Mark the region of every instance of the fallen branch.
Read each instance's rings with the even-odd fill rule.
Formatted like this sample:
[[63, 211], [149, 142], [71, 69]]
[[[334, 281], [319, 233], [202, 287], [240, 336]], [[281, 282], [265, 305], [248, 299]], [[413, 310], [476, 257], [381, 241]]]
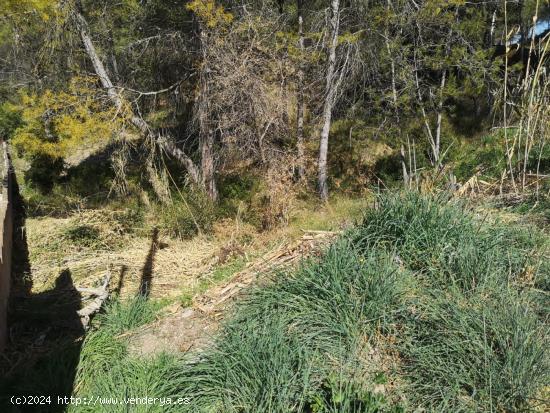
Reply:
[[302, 232], [307, 233], [317, 234], [332, 235], [338, 235], [343, 233], [343, 231], [336, 231], [320, 230], [316, 230], [302, 229]]
[[77, 312], [80, 317], [81, 322], [84, 329], [87, 329], [89, 325], [92, 314], [93, 315], [100, 310], [104, 303], [107, 299], [109, 295], [109, 284], [111, 277], [110, 271], [108, 271], [104, 278], [103, 282], [101, 286], [97, 288], [76, 288], [78, 292], [87, 294], [96, 297], [86, 306]]
[[204, 314], [208, 314], [213, 315], [221, 313], [225, 304], [236, 296], [248, 286], [259, 278], [261, 274], [269, 273], [275, 269], [285, 267], [298, 262], [306, 256], [310, 256], [314, 251], [318, 250], [344, 231], [331, 231], [303, 230], [306, 234], [299, 239], [289, 245], [284, 243], [280, 245], [272, 251], [266, 254], [261, 258], [233, 276], [231, 280], [222, 285], [213, 288], [206, 293], [193, 299], [194, 306]]

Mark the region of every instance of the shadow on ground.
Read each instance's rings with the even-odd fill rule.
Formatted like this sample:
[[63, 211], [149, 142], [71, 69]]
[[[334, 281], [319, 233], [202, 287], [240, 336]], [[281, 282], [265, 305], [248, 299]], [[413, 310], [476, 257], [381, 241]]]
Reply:
[[[67, 405], [58, 403], [58, 397], [70, 396], [72, 392], [79, 359], [84, 330], [77, 312], [80, 308], [81, 296], [73, 284], [71, 273], [67, 268], [61, 272], [50, 290], [33, 294], [32, 289], [32, 276], [25, 230], [26, 209], [13, 175], [14, 189], [14, 210], [15, 214], [12, 280], [8, 318], [9, 333], [8, 346], [0, 361], [0, 412], [26, 412], [30, 411], [51, 412], [64, 412]], [[13, 405], [12, 396], [50, 396], [50, 403], [42, 405]]]
[[146, 298], [148, 298], [151, 292], [153, 276], [154, 263], [155, 255], [159, 247], [159, 242], [158, 240], [159, 230], [155, 227], [152, 232], [151, 244], [143, 267], [141, 277], [139, 289], [138, 294]]

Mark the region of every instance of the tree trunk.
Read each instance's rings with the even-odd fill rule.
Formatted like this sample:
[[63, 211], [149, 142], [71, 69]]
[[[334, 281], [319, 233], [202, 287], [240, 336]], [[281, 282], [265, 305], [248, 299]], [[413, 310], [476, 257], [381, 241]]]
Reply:
[[493, 12], [492, 17], [490, 31], [490, 42], [489, 47], [493, 47], [494, 45], [494, 34], [496, 26], [497, 8], [495, 8]]
[[331, 4], [332, 14], [330, 22], [331, 28], [331, 39], [329, 47], [328, 66], [327, 68], [325, 98], [323, 113], [323, 126], [320, 141], [320, 147], [318, 165], [318, 187], [320, 198], [324, 201], [328, 201], [327, 168], [328, 145], [332, 111], [336, 97], [336, 90], [337, 86], [334, 82], [334, 77], [336, 65], [336, 50], [338, 42], [339, 18], [339, 0], [332, 0]]
[[[396, 78], [395, 63], [393, 53], [392, 55], [391, 49], [389, 43], [389, 32], [388, 28], [389, 24], [388, 22], [385, 27], [385, 41], [386, 49], [388, 53], [388, 56], [390, 60], [391, 68], [391, 77], [392, 93], [394, 108], [396, 111], [397, 107], [397, 99]], [[390, 11], [391, 5], [390, 0], [387, 1], [388, 12]]]
[[418, 77], [418, 70], [415, 59], [415, 80], [418, 97], [418, 102], [420, 106], [422, 115], [428, 138], [428, 140], [432, 150], [432, 157], [431, 162], [433, 166], [437, 168], [441, 167], [440, 151], [441, 145], [441, 132], [444, 98], [444, 90], [446, 83], [447, 70], [445, 68], [443, 71], [440, 84], [439, 96], [439, 100], [437, 104], [435, 134], [433, 134], [424, 104]]
[[438, 104], [437, 117], [436, 124], [435, 143], [433, 152], [435, 165], [439, 168], [441, 160], [440, 158], [441, 144], [440, 145], [441, 137], [441, 130], [443, 109], [444, 93], [444, 87], [445, 89], [447, 71], [445, 69], [442, 75], [440, 89], [440, 98]]
[[209, 103], [208, 74], [209, 70], [207, 64], [208, 60], [207, 53], [208, 40], [205, 32], [202, 29], [200, 34], [203, 60], [200, 83], [201, 81], [198, 108], [199, 132], [200, 139], [201, 161], [201, 172], [202, 184], [206, 191], [209, 198], [215, 202], [218, 198], [218, 193], [215, 178], [214, 140], [214, 134], [209, 117], [212, 115], [209, 112]]
[[[116, 106], [117, 110], [121, 110], [123, 105], [123, 101], [116, 91], [112, 82], [102, 62], [88, 33], [88, 25], [80, 10], [77, 10], [75, 14], [76, 19], [81, 38], [85, 49], [93, 65], [95, 73], [99, 78], [102, 85], [111, 100]], [[78, 9], [81, 8], [79, 0], [77, 3]]]
[[401, 149], [400, 151], [402, 168], [403, 178], [405, 188], [410, 189], [410, 181], [409, 174], [407, 168], [405, 153], [404, 147], [405, 146], [401, 145]]
[[194, 183], [200, 184], [199, 172], [193, 161], [180, 149], [176, 146], [171, 137], [163, 136], [156, 132], [140, 117], [135, 115], [130, 106], [124, 102], [123, 98], [118, 94], [97, 52], [88, 32], [88, 24], [81, 12], [81, 6], [80, 1], [76, 1], [77, 8], [74, 15], [79, 32], [86, 52], [92, 63], [94, 70], [107, 94], [115, 106], [118, 112], [128, 111], [130, 122], [146, 137], [153, 138], [163, 150], [178, 161], [188, 171], [189, 175]]
[[303, 21], [303, 0], [297, 0], [298, 22], [299, 47], [300, 51], [300, 60], [298, 64], [298, 74], [297, 97], [297, 144], [298, 166], [298, 179], [303, 179], [305, 173], [304, 136], [304, 72], [302, 59], [304, 58], [304, 44]]

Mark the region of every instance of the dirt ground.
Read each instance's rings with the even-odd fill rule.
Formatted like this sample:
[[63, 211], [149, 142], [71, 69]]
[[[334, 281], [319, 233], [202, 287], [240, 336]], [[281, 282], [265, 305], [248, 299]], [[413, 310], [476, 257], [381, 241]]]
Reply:
[[306, 233], [299, 239], [293, 242], [283, 243], [247, 265], [245, 269], [237, 273], [227, 281], [210, 289], [206, 292], [194, 297], [192, 306], [184, 308], [177, 304], [170, 306], [164, 316], [157, 321], [132, 332], [130, 336], [130, 352], [137, 355], [146, 355], [161, 352], [184, 352], [200, 349], [208, 345], [211, 341], [232, 304], [251, 284], [266, 281], [272, 271], [282, 267], [296, 265], [302, 258], [319, 255], [323, 248], [339, 233], [330, 231], [316, 231]]

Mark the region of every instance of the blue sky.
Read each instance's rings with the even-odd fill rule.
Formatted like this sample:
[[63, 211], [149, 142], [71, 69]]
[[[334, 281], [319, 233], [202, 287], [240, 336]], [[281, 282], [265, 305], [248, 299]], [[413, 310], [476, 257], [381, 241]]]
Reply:
[[[540, 35], [549, 30], [550, 30], [550, 18], [548, 19], [543, 19], [538, 21], [536, 25], [529, 30], [529, 39], [532, 35], [532, 31], [534, 30], [536, 36]], [[509, 44], [516, 44], [520, 42], [521, 40], [521, 34], [517, 34], [510, 39]]]

